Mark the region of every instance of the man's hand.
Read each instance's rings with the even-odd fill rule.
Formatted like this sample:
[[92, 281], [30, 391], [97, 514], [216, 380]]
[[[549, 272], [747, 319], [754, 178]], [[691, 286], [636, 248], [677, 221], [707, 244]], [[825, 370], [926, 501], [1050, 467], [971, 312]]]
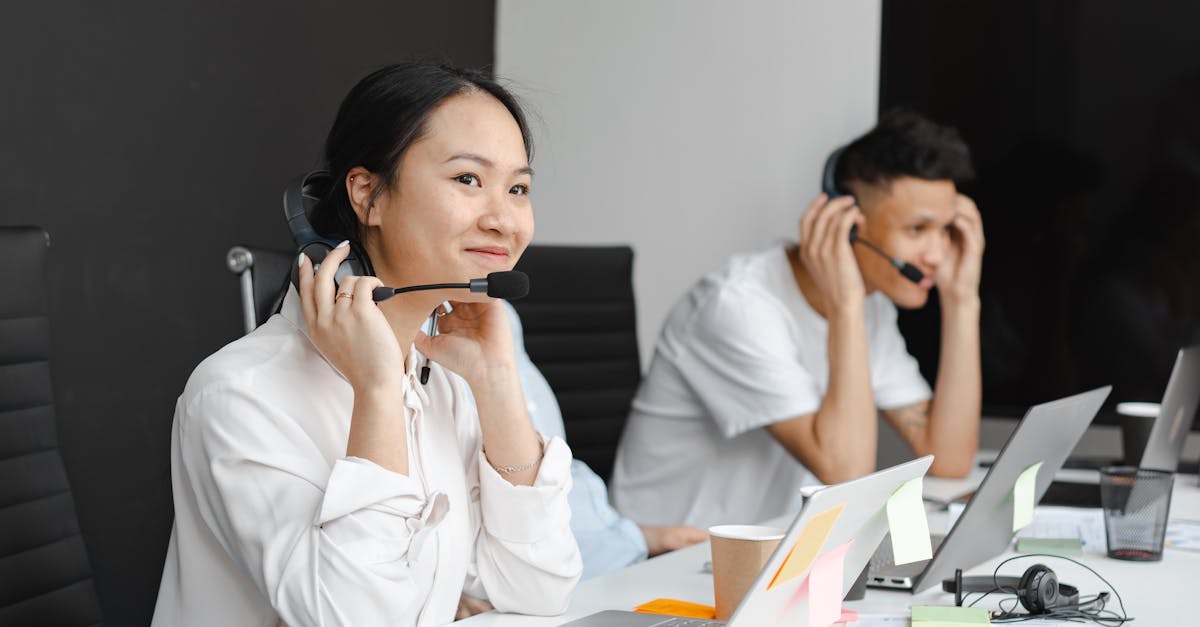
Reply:
[[[817, 286], [827, 307], [837, 311], [861, 306], [865, 295], [864, 283], [853, 252], [849, 234], [852, 227], [863, 222], [863, 215], [856, 205], [853, 197], [845, 196], [828, 200], [823, 193], [811, 204], [801, 221], [800, 261]], [[824, 312], [827, 318], [831, 312]]]
[[951, 305], [963, 302], [971, 302], [978, 299], [982, 260], [985, 244], [981, 216], [973, 200], [959, 193], [956, 200], [956, 213], [951, 225], [951, 244], [942, 263], [938, 267], [935, 280], [942, 302]]
[[700, 529], [688, 526], [661, 526], [639, 525], [645, 539], [650, 557], [696, 544], [708, 540], [708, 534]]

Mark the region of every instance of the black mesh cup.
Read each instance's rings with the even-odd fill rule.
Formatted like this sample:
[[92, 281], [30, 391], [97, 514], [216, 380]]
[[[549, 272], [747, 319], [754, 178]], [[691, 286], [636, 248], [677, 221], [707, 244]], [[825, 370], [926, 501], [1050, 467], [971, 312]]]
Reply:
[[1109, 556], [1118, 559], [1138, 561], [1161, 561], [1173, 485], [1174, 475], [1169, 472], [1125, 466], [1105, 468], [1101, 470], [1101, 494]]

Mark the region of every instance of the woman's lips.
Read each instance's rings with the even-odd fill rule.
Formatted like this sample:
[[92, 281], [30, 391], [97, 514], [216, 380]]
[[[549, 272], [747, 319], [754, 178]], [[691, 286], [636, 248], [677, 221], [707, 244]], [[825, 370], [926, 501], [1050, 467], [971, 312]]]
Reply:
[[484, 247], [482, 248], [476, 248], [466, 249], [470, 252], [484, 259], [490, 263], [499, 264], [506, 264], [510, 257], [507, 249], [496, 247]]

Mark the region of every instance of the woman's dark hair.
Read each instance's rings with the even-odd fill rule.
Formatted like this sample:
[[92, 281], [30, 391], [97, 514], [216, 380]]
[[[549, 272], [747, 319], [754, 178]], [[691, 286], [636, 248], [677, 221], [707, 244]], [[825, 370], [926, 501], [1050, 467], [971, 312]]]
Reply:
[[897, 178], [908, 176], [928, 180], [950, 179], [960, 184], [975, 178], [968, 147], [956, 129], [937, 124], [915, 112], [905, 109], [893, 109], [882, 115], [875, 128], [847, 145], [839, 158], [835, 172], [835, 179], [839, 188], [846, 189], [847, 183], [860, 182], [870, 185], [887, 185]]
[[518, 101], [510, 92], [484, 73], [441, 65], [414, 62], [391, 65], [373, 72], [358, 82], [345, 97], [326, 140], [324, 160], [331, 177], [330, 189], [313, 209], [311, 219], [314, 229], [325, 237], [361, 242], [360, 222], [350, 203], [345, 184], [347, 173], [357, 165], [383, 177], [383, 183], [376, 191], [376, 196], [395, 180], [401, 159], [406, 150], [427, 133], [430, 113], [446, 99], [456, 95], [478, 91], [492, 95], [511, 113], [521, 132], [527, 157], [532, 157], [532, 142], [525, 116]]

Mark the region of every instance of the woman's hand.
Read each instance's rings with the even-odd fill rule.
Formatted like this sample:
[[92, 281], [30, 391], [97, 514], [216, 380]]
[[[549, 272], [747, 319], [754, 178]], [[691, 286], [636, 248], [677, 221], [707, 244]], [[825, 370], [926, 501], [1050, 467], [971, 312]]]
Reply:
[[823, 193], [810, 205], [801, 222], [800, 260], [822, 294], [831, 309], [840, 310], [861, 305], [865, 296], [864, 283], [853, 252], [849, 234], [852, 227], [863, 222], [863, 215], [855, 204], [854, 197], [843, 196], [827, 201]]
[[415, 343], [422, 354], [464, 378], [472, 387], [485, 381], [486, 377], [498, 371], [505, 370], [515, 373], [515, 355], [511, 332], [506, 314], [501, 304], [494, 299], [483, 302], [452, 302], [452, 311], [438, 319], [438, 334], [432, 337], [419, 333]]
[[338, 266], [349, 253], [348, 244], [343, 244], [329, 252], [314, 275], [309, 258], [301, 253], [299, 260], [299, 292], [309, 338], [327, 360], [346, 378], [357, 393], [379, 390], [399, 382], [404, 371], [403, 353], [387, 320], [372, 298], [372, 290], [382, 283], [375, 277], [345, 277], [335, 294], [334, 276]]
[[975, 302], [979, 296], [982, 259], [985, 243], [981, 216], [974, 202], [967, 196], [958, 193], [956, 201], [955, 215], [951, 223], [951, 240], [945, 257], [938, 267], [935, 278], [941, 300], [945, 304], [951, 305], [962, 302]]

